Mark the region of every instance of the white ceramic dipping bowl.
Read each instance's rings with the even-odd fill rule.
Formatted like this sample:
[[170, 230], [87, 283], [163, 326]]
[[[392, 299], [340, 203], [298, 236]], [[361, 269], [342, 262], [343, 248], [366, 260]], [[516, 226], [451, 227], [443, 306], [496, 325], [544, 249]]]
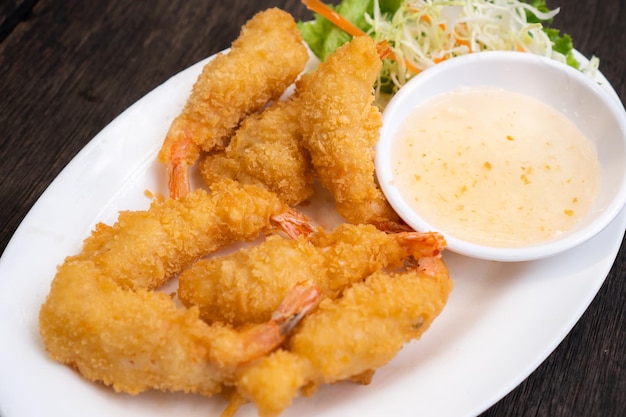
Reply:
[[[475, 258], [499, 261], [528, 261], [551, 256], [577, 246], [591, 238], [608, 225], [620, 212], [626, 201], [626, 111], [612, 90], [601, 86], [597, 81], [566, 65], [547, 58], [525, 53], [513, 52], [480, 52], [451, 59], [435, 66], [412, 78], [391, 100], [384, 111], [380, 139], [376, 149], [376, 172], [381, 187], [391, 205], [405, 222], [417, 231], [439, 231], [445, 236], [449, 250]], [[440, 94], [457, 90], [465, 87], [486, 87], [497, 88], [523, 94], [543, 102], [562, 112], [595, 144], [601, 171], [601, 183], [595, 203], [589, 213], [571, 229], [553, 240], [530, 246], [516, 247], [494, 247], [477, 244], [459, 239], [425, 220], [409, 206], [393, 182], [392, 159], [392, 146], [399, 128], [410, 113], [423, 101]]]

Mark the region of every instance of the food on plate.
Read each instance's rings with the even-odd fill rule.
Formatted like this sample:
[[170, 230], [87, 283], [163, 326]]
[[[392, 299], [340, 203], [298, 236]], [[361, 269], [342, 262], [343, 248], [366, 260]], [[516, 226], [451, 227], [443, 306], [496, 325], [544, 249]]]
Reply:
[[297, 288], [285, 299], [285, 305], [296, 309], [279, 309], [268, 322], [240, 330], [217, 324], [210, 325], [198, 318], [198, 309], [180, 309], [168, 294], [144, 290], [127, 291], [89, 260], [68, 259], [59, 269], [52, 286], [50, 294], [41, 311], [40, 322], [41, 334], [51, 357], [78, 370], [85, 378], [112, 386], [116, 391], [136, 394], [151, 389], [197, 393], [208, 396], [220, 392], [223, 383], [236, 383], [236, 376], [240, 367], [278, 347], [301, 318], [314, 308], [320, 298], [316, 287]]
[[243, 118], [265, 106], [268, 102], [279, 98], [305, 67], [309, 57], [293, 17], [284, 11], [274, 8], [258, 13], [248, 21], [228, 52], [219, 54], [205, 65], [181, 113], [172, 122], [159, 155], [159, 160], [167, 165], [170, 196], [177, 198], [188, 193], [190, 188], [188, 168], [196, 164], [202, 150], [207, 151], [224, 147]]
[[200, 172], [204, 181], [209, 185], [225, 177], [237, 180], [241, 182], [262, 185], [275, 192], [286, 204], [293, 205], [301, 203], [313, 194], [313, 175], [309, 156], [300, 144], [301, 136], [299, 117], [300, 107], [296, 96], [291, 96], [288, 100], [276, 102], [264, 111], [250, 116], [244, 120], [224, 150], [208, 154], [200, 163]]
[[242, 249], [227, 256], [200, 260], [191, 267], [181, 273], [179, 280], [178, 297], [186, 307], [197, 306], [200, 310], [200, 317], [208, 322], [218, 321], [236, 326], [248, 323], [261, 323], [270, 319], [274, 311], [293, 286], [300, 282], [314, 282], [326, 297], [336, 299], [341, 295], [345, 288], [364, 279], [377, 270], [399, 268], [411, 257], [418, 259], [425, 256], [436, 256], [445, 248], [445, 242], [442, 236], [436, 233], [401, 232], [388, 234], [371, 225], [357, 225], [343, 224], [330, 233], [320, 230], [307, 236], [292, 240], [278, 235], [271, 236], [259, 245]]
[[41, 308], [39, 317], [40, 333], [47, 351], [54, 360], [72, 366], [88, 379], [110, 385], [116, 390], [135, 394], [148, 389], [191, 392], [207, 395], [219, 392], [223, 383], [232, 383], [240, 366], [278, 347], [298, 322], [318, 304], [321, 294], [317, 286], [299, 282], [285, 298], [285, 302], [267, 322], [241, 329], [215, 324], [210, 325], [200, 319], [198, 308], [179, 308], [171, 296], [163, 292], [153, 291], [197, 258], [234, 242], [254, 239], [262, 232], [271, 229], [272, 215], [283, 213], [284, 206], [273, 194], [254, 186], [240, 186], [230, 180], [216, 185], [210, 193], [198, 190], [182, 198], [154, 202], [147, 211], [121, 212], [118, 222], [112, 226], [99, 224], [77, 255], [68, 257], [59, 268], [52, 282], [50, 292]]
[[[221, 391], [231, 401], [223, 416], [232, 415], [246, 400], [255, 402], [264, 416], [281, 412], [300, 391], [309, 395], [318, 385], [346, 380], [368, 382], [376, 368], [388, 362], [406, 342], [420, 337], [445, 305], [452, 284], [440, 254], [446, 243], [438, 233], [416, 233], [403, 224], [388, 204], [374, 178], [374, 149], [382, 114], [374, 104], [374, 82], [389, 48], [365, 36], [357, 37], [335, 51], [319, 68], [299, 77], [309, 57], [292, 18], [278, 9], [259, 13], [246, 23], [230, 51], [213, 58], [203, 69], [181, 114], [172, 123], [158, 157], [169, 168], [169, 198], [157, 198], [146, 211], [121, 211], [115, 225], [98, 224], [76, 255], [70, 256], [59, 266], [39, 315], [40, 334], [50, 358], [74, 368], [86, 379], [114, 387], [115, 391], [136, 394], [149, 389], [212, 395]], [[327, 233], [297, 210], [315, 197], [314, 177], [331, 192], [338, 212], [348, 221]], [[206, 152], [200, 168], [209, 189], [190, 190], [188, 169]], [[180, 276], [178, 299], [161, 288], [172, 279]], [[239, 250], [218, 258], [216, 250]], [[294, 83], [296, 92], [290, 96], [288, 86]]]
[[124, 288], [157, 288], [164, 284], [167, 280], [199, 258], [235, 242], [250, 241], [276, 225], [285, 229], [287, 233], [297, 235], [300, 229], [312, 227], [309, 221], [284, 205], [274, 194], [256, 186], [242, 186], [233, 181], [225, 180], [214, 185], [210, 193], [198, 188], [179, 202], [172, 199], [154, 202], [148, 211], [125, 211], [120, 213], [117, 223], [111, 226], [100, 223], [85, 241], [83, 249], [74, 259], [89, 260]]
[[396, 222], [400, 219], [389, 205], [375, 179], [374, 168], [374, 149], [381, 123], [381, 113], [374, 104], [373, 85], [381, 66], [376, 44], [371, 38], [363, 36], [355, 38], [341, 47], [315, 70], [302, 76], [297, 85], [301, 108], [302, 143], [309, 152], [314, 169], [321, 182], [334, 196], [337, 211], [350, 223]]
[[200, 171], [207, 185], [224, 177], [249, 183], [260, 184], [275, 192], [288, 204], [298, 204], [312, 195], [314, 175], [334, 196], [339, 213], [351, 223], [372, 223], [397, 222], [399, 218], [388, 204], [374, 177], [373, 153], [381, 122], [380, 111], [373, 104], [373, 84], [380, 67], [379, 49], [368, 36], [354, 40], [338, 50], [319, 68], [302, 76], [296, 84], [296, 93], [287, 100], [276, 102], [267, 109], [244, 120], [225, 150], [211, 153], [201, 162]]
[[597, 70], [599, 62], [594, 56], [586, 66], [582, 64], [575, 58], [572, 38], [551, 26], [553, 18], [558, 14], [559, 9], [550, 10], [544, 0], [463, 0], [452, 2], [445, 0], [344, 0], [335, 6], [327, 5], [318, 0], [302, 0], [306, 6], [316, 12], [315, 20], [298, 23], [303, 37], [315, 55], [323, 61], [340, 46], [353, 37], [366, 33], [378, 43], [384, 41], [388, 42], [391, 48], [391, 59], [384, 60], [376, 88], [378, 103], [384, 105], [387, 94], [393, 94], [413, 76], [433, 65], [453, 57], [476, 52], [494, 50], [522, 51], [549, 57], [591, 74]]
[[387, 364], [408, 341], [419, 339], [443, 309], [452, 289], [452, 283], [444, 262], [438, 257], [427, 257], [419, 259], [417, 267], [389, 275], [381, 271], [375, 272], [363, 282], [357, 283], [346, 289], [341, 297], [335, 300], [325, 298], [315, 311], [305, 318], [283, 348], [265, 356], [242, 371], [237, 385], [238, 395], [255, 403], [261, 416], [275, 416], [287, 408], [300, 392], [309, 397], [321, 384], [331, 384], [346, 380], [368, 383], [375, 369]]

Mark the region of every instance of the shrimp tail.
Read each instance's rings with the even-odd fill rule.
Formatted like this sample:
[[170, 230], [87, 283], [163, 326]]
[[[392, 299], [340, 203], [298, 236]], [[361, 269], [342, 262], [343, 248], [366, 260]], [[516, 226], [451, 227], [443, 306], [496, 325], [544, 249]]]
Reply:
[[400, 245], [404, 247], [407, 252], [415, 259], [420, 259], [424, 257], [439, 257], [446, 246], [445, 238], [441, 234], [434, 232], [421, 233], [419, 232], [402, 232], [394, 235]]
[[298, 324], [317, 307], [323, 296], [320, 288], [316, 285], [305, 283], [299, 283], [290, 290], [279, 307], [274, 313], [269, 321], [252, 327], [244, 331], [242, 335], [245, 342], [244, 353], [241, 357], [240, 365], [257, 359], [267, 354], [275, 349], [282, 344]]
[[244, 405], [250, 401], [235, 390], [233, 388], [232, 392], [228, 392], [223, 394], [228, 402], [228, 404], [225, 408], [220, 415], [220, 417], [234, 417], [239, 409]]
[[270, 217], [270, 221], [273, 226], [277, 227], [287, 234], [288, 237], [295, 240], [302, 236], [306, 237], [318, 230], [310, 218], [295, 209], [289, 207], [284, 211]]
[[322, 294], [319, 286], [302, 283], [299, 283], [290, 291], [272, 317], [272, 320], [277, 323], [281, 334], [286, 335], [290, 334], [297, 324], [312, 311], [316, 308], [322, 298]]
[[378, 229], [389, 234], [403, 232], [413, 232], [414, 230], [409, 226], [401, 221], [382, 220], [380, 221], [373, 221], [371, 224], [375, 226]]
[[200, 148], [192, 139], [192, 134], [188, 129], [182, 128], [178, 129], [179, 124], [174, 123], [161, 152], [160, 158], [167, 166], [168, 184], [169, 194], [171, 198], [177, 199], [185, 196], [191, 192], [189, 169], [196, 164], [200, 154]]

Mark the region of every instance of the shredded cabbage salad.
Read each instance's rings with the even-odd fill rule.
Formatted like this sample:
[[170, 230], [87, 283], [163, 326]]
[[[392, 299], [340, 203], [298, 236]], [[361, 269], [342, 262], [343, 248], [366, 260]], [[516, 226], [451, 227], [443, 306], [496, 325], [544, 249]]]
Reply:
[[[386, 41], [393, 52], [394, 59], [385, 58], [377, 86], [377, 93], [393, 93], [414, 75], [442, 61], [465, 54], [483, 51], [498, 50], [526, 52], [549, 57], [591, 74], [597, 70], [599, 62], [594, 56], [583, 66], [574, 56], [571, 37], [549, 26], [559, 9], [549, 10], [544, 0], [532, 0], [528, 2], [516, 0], [344, 0], [336, 6], [327, 6], [378, 42]], [[316, 56], [322, 60], [339, 46], [350, 39], [351, 35], [316, 13], [314, 21], [298, 23], [303, 37]]]

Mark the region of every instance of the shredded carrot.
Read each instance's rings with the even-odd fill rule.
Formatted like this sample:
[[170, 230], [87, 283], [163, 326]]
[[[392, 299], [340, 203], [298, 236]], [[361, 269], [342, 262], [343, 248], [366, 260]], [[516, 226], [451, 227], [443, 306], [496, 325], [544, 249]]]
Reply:
[[302, 0], [302, 3], [310, 10], [319, 14], [344, 31], [353, 36], [367, 36], [367, 34], [351, 22], [319, 0]]
[[[410, 61], [404, 59], [404, 63], [407, 69], [415, 74], [417, 74], [421, 72], [421, 70], [413, 65]], [[398, 60], [396, 56], [393, 51], [390, 50], [389, 57], [391, 59], [397, 62]]]
[[[461, 34], [463, 32], [467, 33], [469, 30], [466, 23], [460, 23], [454, 28], [453, 33], [455, 40], [455, 44], [461, 46], [466, 46], [470, 52], [473, 52], [470, 42], [467, 37]], [[459, 29], [462, 31], [461, 33]]]
[[[427, 15], [423, 14], [419, 16], [419, 19], [432, 26], [433, 24], [431, 17]], [[442, 22], [437, 25], [439, 29], [444, 30], [446, 29], [446, 24]], [[416, 13], [419, 11], [415, 10]]]
[[389, 56], [392, 52], [390, 45], [388, 41], [384, 40], [385, 41], [380, 42], [376, 45], [378, 54], [381, 60], [382, 60]]
[[[321, 15], [342, 30], [352, 36], [368, 36], [365, 32], [348, 20], [319, 0], [302, 0], [302, 3], [310, 10]], [[387, 43], [386, 48], [388, 49], [377, 49], [380, 55], [383, 51], [391, 60], [398, 61], [396, 56]], [[421, 70], [417, 68], [408, 61], [404, 60], [407, 69], [417, 75]], [[384, 59], [383, 55], [380, 59]]]
[[431, 20], [430, 16], [422, 14], [419, 18], [428, 24], [432, 25], [432, 18]]
[[458, 38], [460, 37], [455, 36], [455, 43], [458, 45], [466, 46], [470, 51], [471, 52], [472, 50], [471, 45], [469, 41], [463, 38]]

